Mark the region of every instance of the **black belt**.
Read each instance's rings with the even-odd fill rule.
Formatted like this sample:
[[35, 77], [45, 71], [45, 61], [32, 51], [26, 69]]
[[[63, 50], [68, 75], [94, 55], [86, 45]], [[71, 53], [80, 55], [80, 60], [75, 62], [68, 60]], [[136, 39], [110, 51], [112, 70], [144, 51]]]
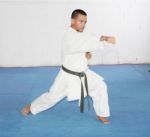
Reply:
[[[88, 97], [89, 97], [88, 88], [87, 76], [86, 75], [84, 72], [76, 72], [68, 69], [63, 66], [62, 65], [62, 69], [66, 72], [74, 75], [79, 76], [81, 83], [81, 94], [80, 107], [80, 112], [84, 112], [84, 91], [83, 84], [81, 78], [84, 77], [85, 83], [86, 92]], [[89, 109], [90, 109], [89, 99], [88, 101], [88, 105]]]

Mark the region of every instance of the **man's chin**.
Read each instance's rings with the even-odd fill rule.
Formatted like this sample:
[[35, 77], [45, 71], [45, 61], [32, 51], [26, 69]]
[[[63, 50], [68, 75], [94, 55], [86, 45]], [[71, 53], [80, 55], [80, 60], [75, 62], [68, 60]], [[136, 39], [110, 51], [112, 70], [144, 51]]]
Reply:
[[81, 29], [77, 31], [82, 32], [83, 32], [84, 29]]

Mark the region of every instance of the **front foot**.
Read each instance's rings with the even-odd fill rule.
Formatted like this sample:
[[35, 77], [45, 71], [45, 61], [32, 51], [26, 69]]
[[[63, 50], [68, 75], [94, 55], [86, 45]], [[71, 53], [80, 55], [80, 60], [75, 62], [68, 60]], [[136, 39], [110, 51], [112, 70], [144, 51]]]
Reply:
[[96, 119], [99, 120], [105, 124], [110, 124], [110, 122], [106, 117], [98, 116], [97, 115]]

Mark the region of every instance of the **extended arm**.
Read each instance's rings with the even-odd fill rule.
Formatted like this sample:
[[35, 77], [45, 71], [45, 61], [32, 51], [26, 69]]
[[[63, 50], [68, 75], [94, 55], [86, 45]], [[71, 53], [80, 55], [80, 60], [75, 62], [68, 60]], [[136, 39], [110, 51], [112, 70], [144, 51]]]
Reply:
[[67, 35], [64, 39], [64, 52], [69, 54], [71, 53], [75, 53], [90, 52], [98, 50], [103, 49], [103, 46], [102, 41], [105, 41], [109, 43], [115, 44], [115, 38], [110, 36], [101, 36], [93, 35], [82, 33], [74, 33]]

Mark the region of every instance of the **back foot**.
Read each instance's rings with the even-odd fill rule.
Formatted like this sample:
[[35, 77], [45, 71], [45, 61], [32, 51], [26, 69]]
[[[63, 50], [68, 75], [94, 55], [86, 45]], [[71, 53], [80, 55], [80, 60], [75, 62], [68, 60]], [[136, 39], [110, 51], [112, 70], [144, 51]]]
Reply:
[[30, 110], [30, 106], [32, 105], [28, 105], [24, 107], [21, 112], [23, 114], [21, 115], [27, 116], [31, 111]]

